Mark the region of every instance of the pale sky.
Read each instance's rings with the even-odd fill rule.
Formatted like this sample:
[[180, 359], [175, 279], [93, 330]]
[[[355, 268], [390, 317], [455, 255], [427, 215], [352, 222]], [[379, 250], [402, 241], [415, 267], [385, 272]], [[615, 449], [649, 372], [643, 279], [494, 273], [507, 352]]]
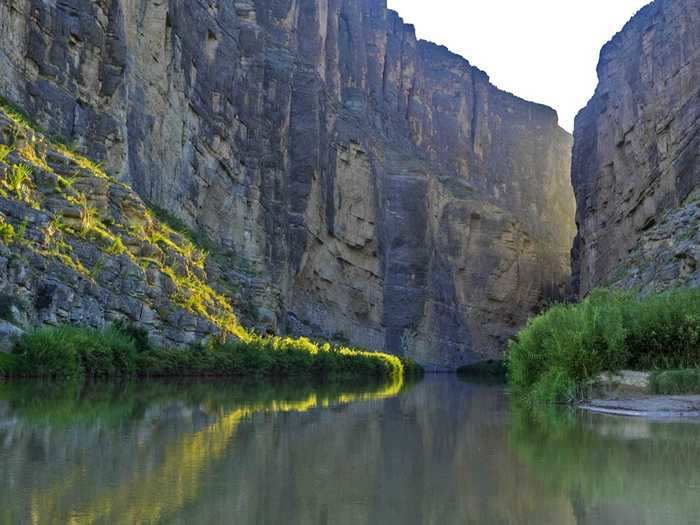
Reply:
[[597, 83], [596, 70], [600, 49], [649, 0], [388, 0], [389, 7], [399, 12], [405, 21], [415, 25], [418, 37], [446, 46], [489, 74], [492, 82], [500, 88], [526, 99], [549, 105], [557, 110], [561, 126], [571, 132], [575, 115], [591, 97]]

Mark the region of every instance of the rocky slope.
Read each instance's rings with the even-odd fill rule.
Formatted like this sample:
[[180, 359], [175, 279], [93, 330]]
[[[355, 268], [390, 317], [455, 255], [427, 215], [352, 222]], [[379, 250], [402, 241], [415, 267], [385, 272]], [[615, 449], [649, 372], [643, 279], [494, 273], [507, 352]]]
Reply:
[[[26, 328], [34, 325], [74, 323], [97, 327], [116, 320], [126, 320], [148, 330], [154, 343], [181, 346], [200, 341], [209, 336], [225, 333], [244, 339], [247, 334], [236, 318], [228, 298], [214, 290], [209, 284], [228, 292], [227, 284], [216, 277], [222, 275], [214, 262], [188, 239], [157, 219], [132, 189], [108, 177], [100, 167], [62, 145], [48, 141], [20, 116], [0, 107], [0, 319], [0, 332], [13, 331], [12, 326]], [[9, 342], [0, 338], [3, 347]]]
[[695, 0], [657, 0], [641, 10], [602, 50], [598, 67], [599, 84], [592, 99], [577, 117], [575, 125], [572, 176], [578, 205], [577, 218], [579, 232], [573, 251], [574, 280], [581, 296], [597, 286], [610, 284], [647, 291], [660, 290], [676, 285], [700, 283], [700, 246], [697, 189], [700, 185], [700, 4]]
[[0, 0], [0, 93], [23, 108], [44, 127], [102, 162], [107, 172], [132, 186], [145, 200], [168, 210], [215, 241], [227, 257], [226, 278], [239, 287], [240, 303], [249, 306], [244, 320], [261, 329], [330, 337], [410, 356], [431, 367], [448, 368], [500, 354], [505, 340], [542, 301], [560, 294], [569, 277], [569, 247], [574, 234], [574, 201], [569, 181], [571, 137], [558, 127], [555, 111], [497, 90], [484, 73], [444, 48], [416, 39], [414, 29], [386, 7], [386, 0], [275, 0], [193, 1]]

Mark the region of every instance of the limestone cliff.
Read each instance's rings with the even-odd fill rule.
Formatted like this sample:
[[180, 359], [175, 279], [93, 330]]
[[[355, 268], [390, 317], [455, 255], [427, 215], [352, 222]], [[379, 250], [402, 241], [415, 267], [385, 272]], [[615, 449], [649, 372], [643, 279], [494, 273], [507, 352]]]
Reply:
[[215, 262], [185, 237], [157, 219], [129, 187], [110, 178], [95, 164], [63, 145], [48, 141], [19, 115], [0, 106], [0, 320], [0, 351], [7, 348], [6, 332], [43, 324], [79, 324], [101, 328], [110, 321], [125, 320], [147, 329], [154, 343], [171, 346], [180, 346], [200, 342], [209, 336], [225, 333], [244, 339], [246, 333], [236, 317], [228, 298], [216, 292], [210, 285], [228, 289], [218, 278], [221, 273]]
[[700, 185], [700, 4], [695, 0], [657, 0], [641, 10], [602, 50], [598, 67], [599, 84], [592, 99], [577, 117], [575, 125], [572, 176], [578, 205], [577, 218], [579, 232], [574, 248], [574, 281], [582, 296], [596, 286], [613, 284], [646, 292], [661, 290], [677, 284], [700, 284], [700, 214], [697, 190]]
[[120, 0], [0, 0], [0, 93], [23, 108], [46, 129], [100, 160], [109, 173], [129, 184], [146, 200], [168, 210], [215, 241], [228, 258], [224, 277], [239, 290], [234, 303], [250, 305], [244, 320], [261, 329], [348, 339], [354, 344], [406, 354], [431, 367], [448, 368], [500, 354], [505, 339], [545, 300], [560, 293], [569, 277], [569, 249], [574, 233], [574, 201], [569, 179], [571, 137], [558, 127], [555, 111], [496, 89], [484, 73], [444, 48], [416, 39], [414, 29], [386, 7], [386, 0], [268, 0], [127, 2]]

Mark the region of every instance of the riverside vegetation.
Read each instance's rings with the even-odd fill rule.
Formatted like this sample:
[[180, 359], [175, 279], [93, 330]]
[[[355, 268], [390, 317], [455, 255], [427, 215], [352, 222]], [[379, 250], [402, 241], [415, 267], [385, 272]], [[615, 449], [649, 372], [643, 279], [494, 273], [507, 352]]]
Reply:
[[700, 373], [694, 370], [700, 367], [700, 289], [679, 289], [640, 298], [630, 293], [608, 290], [596, 290], [579, 304], [563, 304], [554, 306], [530, 322], [509, 345], [507, 363], [509, 381], [518, 397], [528, 402], [572, 402], [586, 397], [594, 381], [602, 372], [615, 371], [626, 368], [656, 371], [653, 382], [657, 393], [677, 393], [695, 391], [700, 383]]
[[235, 341], [221, 342], [212, 340], [183, 349], [170, 349], [152, 345], [145, 330], [122, 323], [116, 323], [102, 330], [72, 326], [39, 328], [23, 335], [17, 342], [11, 354], [1, 354], [0, 373], [11, 377], [49, 377], [58, 378], [84, 376], [94, 378], [106, 378], [135, 376], [169, 377], [203, 376], [272, 377], [277, 378], [307, 376], [328, 379], [346, 379], [361, 378], [389, 380], [418, 373], [415, 365], [388, 354], [361, 351], [334, 346], [329, 343], [318, 344], [306, 338], [268, 337], [255, 336], [248, 341]]
[[[416, 373], [417, 367], [394, 356], [300, 338], [263, 336], [245, 328], [237, 316], [225, 283], [211, 280], [208, 273], [216, 247], [180, 224], [164, 220], [160, 210], [150, 210], [129, 187], [111, 178], [99, 165], [82, 156], [58, 140], [45, 140], [37, 126], [15, 107], [0, 99], [0, 199], [4, 202], [0, 219], [0, 249], [4, 248], [3, 256], [14, 258], [40, 274], [45, 265], [60, 266], [67, 277], [61, 283], [80, 283], [67, 291], [79, 301], [88, 293], [111, 296], [118, 303], [109, 309], [125, 312], [136, 299], [136, 311], [151, 311], [160, 335], [153, 340], [151, 331], [131, 323], [127, 317], [109, 325], [109, 319], [91, 319], [75, 327], [55, 318], [58, 326], [40, 327], [26, 332], [15, 343], [11, 354], [0, 353], [0, 376], [95, 377], [146, 376], [240, 376], [269, 377], [310, 376], [328, 378], [391, 378]], [[173, 334], [181, 333], [182, 319], [197, 327], [188, 341], [172, 340]], [[12, 310], [23, 302], [19, 299], [2, 307], [4, 319], [14, 322]], [[130, 294], [125, 292], [132, 281], [143, 286]], [[119, 281], [119, 275], [134, 276], [128, 282]]]

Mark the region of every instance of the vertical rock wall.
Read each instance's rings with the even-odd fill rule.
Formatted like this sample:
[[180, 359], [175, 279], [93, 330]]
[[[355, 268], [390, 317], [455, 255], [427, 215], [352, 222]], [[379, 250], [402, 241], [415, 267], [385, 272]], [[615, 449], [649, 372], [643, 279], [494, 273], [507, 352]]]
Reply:
[[543, 301], [561, 293], [569, 277], [569, 247], [574, 234], [574, 201], [569, 181], [571, 136], [558, 127], [555, 111], [497, 90], [484, 73], [442, 47], [416, 39], [414, 29], [386, 7], [385, 0], [164, 0], [0, 0], [0, 94], [23, 107], [43, 126], [101, 160], [109, 171], [133, 186], [146, 200], [169, 210], [219, 243], [230, 259], [228, 279], [240, 285], [238, 303], [248, 305], [247, 320], [260, 328], [328, 337], [408, 355], [433, 368], [448, 368], [499, 355], [506, 340]]
[[598, 67], [599, 84], [591, 101], [578, 115], [575, 124], [572, 176], [578, 205], [577, 220], [579, 230], [574, 249], [574, 279], [581, 296], [597, 286], [613, 284], [649, 292], [681, 284], [700, 284], [700, 195], [697, 190], [700, 185], [700, 3], [696, 0], [657, 0], [641, 10], [602, 50]]

